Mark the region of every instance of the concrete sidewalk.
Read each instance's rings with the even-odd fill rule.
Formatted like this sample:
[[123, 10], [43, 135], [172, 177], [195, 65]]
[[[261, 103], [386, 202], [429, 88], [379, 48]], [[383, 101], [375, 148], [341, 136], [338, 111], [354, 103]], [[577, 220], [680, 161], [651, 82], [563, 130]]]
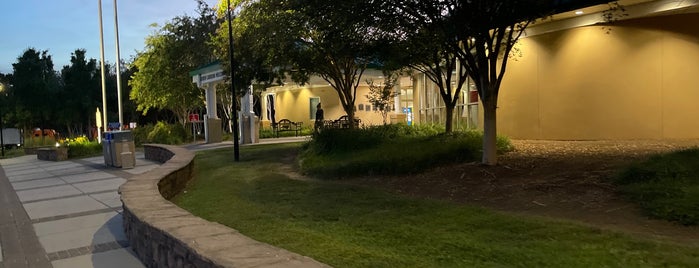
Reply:
[[[106, 168], [102, 156], [76, 160], [54, 162], [37, 160], [36, 154], [8, 159], [0, 159], [0, 268], [31, 267], [77, 268], [90, 267], [144, 267], [131, 250], [124, 234], [121, 211], [122, 204], [118, 192], [119, 186], [135, 175], [143, 173], [157, 167], [159, 163], [146, 160], [141, 152], [136, 154], [136, 167], [132, 169]], [[309, 136], [262, 139], [257, 143], [242, 146], [308, 141]], [[234, 143], [228, 142], [209, 144], [198, 143], [184, 146], [189, 150], [196, 151], [232, 147]]]
[[120, 198], [117, 191], [119, 186], [134, 175], [143, 173], [157, 167], [159, 163], [145, 160], [142, 153], [136, 153], [136, 167], [132, 169], [105, 168], [103, 156], [76, 160], [53, 162], [37, 160], [35, 155], [0, 160], [0, 268], [29, 267], [144, 267], [131, 251], [123, 231]]
[[[311, 136], [298, 136], [294, 137], [267, 138], [260, 139], [259, 143], [251, 144], [242, 144], [239, 146], [250, 146], [270, 144], [286, 143], [301, 142], [309, 141], [311, 138]], [[207, 144], [202, 141], [201, 142], [193, 143], [183, 147], [189, 150], [194, 151], [209, 150], [214, 149], [232, 147], [233, 145], [233, 141], [226, 141], [219, 143]]]

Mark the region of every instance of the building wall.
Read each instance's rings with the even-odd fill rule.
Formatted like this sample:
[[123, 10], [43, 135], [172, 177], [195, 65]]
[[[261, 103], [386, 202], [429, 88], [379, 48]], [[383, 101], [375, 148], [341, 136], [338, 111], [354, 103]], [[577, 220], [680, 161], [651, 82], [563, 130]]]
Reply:
[[498, 132], [517, 139], [543, 139], [566, 140], [693, 138], [699, 138], [699, 81], [699, 26], [699, 13], [630, 20], [615, 24], [609, 33], [600, 26], [581, 27], [522, 39], [518, 45], [522, 55], [509, 63], [501, 89], [498, 112]]
[[[304, 122], [304, 126], [313, 126], [313, 120], [311, 120], [310, 107], [310, 98], [315, 97], [319, 97], [324, 111], [324, 116], [326, 120], [334, 120], [346, 114], [343, 108], [337, 93], [331, 86], [320, 86], [306, 87], [293, 85], [285, 87], [276, 87], [268, 89], [265, 94], [276, 94], [276, 110], [275, 117], [277, 121], [285, 118], [297, 122]], [[356, 110], [355, 116], [361, 120], [362, 124], [371, 125], [375, 125], [382, 124], [382, 118], [379, 112], [374, 112], [372, 107], [372, 111], [366, 111]], [[359, 86], [357, 92], [356, 106], [362, 103], [365, 107], [369, 103], [366, 97], [368, 90], [368, 86]]]

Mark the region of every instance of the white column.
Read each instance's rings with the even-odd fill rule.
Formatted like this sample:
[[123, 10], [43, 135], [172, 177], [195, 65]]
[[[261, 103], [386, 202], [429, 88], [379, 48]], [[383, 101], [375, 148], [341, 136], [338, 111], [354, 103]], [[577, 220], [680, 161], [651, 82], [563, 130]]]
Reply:
[[398, 80], [398, 82], [394, 87], [395, 94], [394, 99], [394, 113], [402, 113], [401, 106], [401, 97], [400, 80]]
[[239, 118], [241, 127], [241, 143], [246, 144], [253, 143], [257, 143], [258, 133], [257, 119], [254, 113], [253, 108], [253, 94], [252, 96], [253, 88], [251, 84], [246, 90], [245, 94], [241, 100], [241, 110]]
[[269, 118], [267, 118], [267, 110], [268, 94], [261, 94], [262, 97], [261, 98], [260, 103], [261, 101], [262, 113], [261, 120], [264, 121], [266, 120], [269, 121]]
[[246, 93], [243, 98], [241, 111], [245, 114], [247, 115], [254, 114], [253, 107], [253, 97], [252, 93], [253, 91], [253, 87], [254, 86], [250, 85], [246, 92]]
[[208, 117], [214, 119], [218, 119], [217, 112], [216, 93], [215, 86], [212, 84], [207, 84], [205, 89], [206, 101], [207, 113]]

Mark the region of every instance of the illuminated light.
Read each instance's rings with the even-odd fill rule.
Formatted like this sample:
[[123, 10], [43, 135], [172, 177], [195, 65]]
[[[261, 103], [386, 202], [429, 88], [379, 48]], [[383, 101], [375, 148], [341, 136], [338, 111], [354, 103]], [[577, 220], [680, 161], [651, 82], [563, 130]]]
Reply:
[[58, 142], [56, 142], [55, 147], [60, 147], [60, 143]]
[[580, 15], [584, 13], [583, 11], [579, 10], [575, 12], [576, 15]]

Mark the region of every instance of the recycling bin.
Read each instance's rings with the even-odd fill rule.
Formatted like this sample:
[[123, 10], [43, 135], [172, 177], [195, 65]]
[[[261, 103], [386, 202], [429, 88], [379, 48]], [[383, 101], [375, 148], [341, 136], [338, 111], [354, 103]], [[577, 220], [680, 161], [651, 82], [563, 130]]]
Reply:
[[106, 167], [133, 168], [135, 164], [135, 145], [132, 132], [131, 131], [108, 131], [103, 133], [103, 140], [102, 144], [103, 148], [103, 154]]

